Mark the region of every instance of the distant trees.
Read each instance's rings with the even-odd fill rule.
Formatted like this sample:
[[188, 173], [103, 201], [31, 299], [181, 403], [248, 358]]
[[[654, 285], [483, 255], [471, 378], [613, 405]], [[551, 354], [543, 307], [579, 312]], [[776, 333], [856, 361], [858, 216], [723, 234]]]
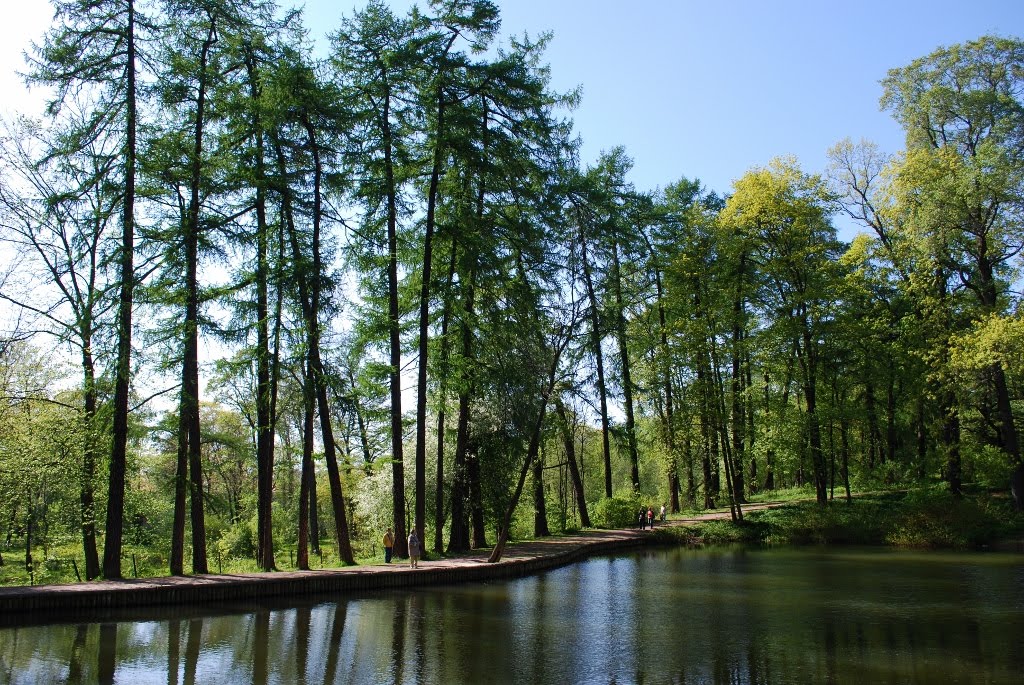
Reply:
[[[106, 174], [116, 162], [116, 156], [104, 149], [107, 140], [96, 140], [81, 149], [49, 157], [49, 142], [39, 125], [23, 120], [12, 123], [1, 152], [9, 181], [0, 190], [5, 238], [20, 254], [14, 265], [21, 278], [9, 280], [0, 297], [25, 313], [29, 311], [55, 342], [68, 344], [75, 352], [80, 368], [82, 439], [80, 457], [80, 519], [86, 578], [92, 580], [100, 575], [96, 530], [96, 475], [104, 444], [104, 417], [100, 414], [103, 378], [97, 368], [97, 350], [103, 348], [115, 301], [113, 290], [117, 286], [103, 266], [111, 253], [118, 209], [116, 185], [108, 182]], [[42, 298], [41, 293], [53, 293], [53, 299]]]
[[[944, 480], [955, 493], [967, 482], [1010, 480], [1019, 502], [1024, 476], [1014, 411], [1023, 387], [1014, 365], [1021, 348], [1014, 262], [1021, 249], [1021, 45], [1016, 40], [989, 38], [937, 52], [889, 74], [882, 103], [907, 130], [907, 150], [889, 158], [868, 144], [839, 143], [827, 180], [784, 157], [745, 172], [724, 197], [685, 177], [651, 193], [633, 187], [627, 150], [613, 147], [590, 165], [581, 163], [566, 113], [577, 104], [578, 93], [554, 93], [543, 60], [548, 37], [498, 39], [500, 11], [488, 0], [437, 0], [401, 16], [377, 0], [341, 21], [322, 60], [314, 57], [298, 15], [266, 2], [56, 2], [57, 20], [33, 54], [31, 80], [54, 88], [49, 122], [10, 121], [0, 150], [2, 238], [16, 250], [0, 296], [22, 316], [21, 333], [45, 332], [76, 355], [75, 379], [54, 369], [41, 381], [24, 370], [37, 351], [8, 333], [11, 372], [0, 409], [0, 530], [25, 538], [28, 555], [50, 504], [74, 502], [73, 525], [88, 577], [120, 578], [125, 534], [167, 549], [170, 573], [207, 573], [212, 552], [248, 555], [256, 568], [310, 567], [326, 538], [338, 564], [372, 556], [380, 527], [393, 527], [400, 557], [411, 527], [440, 554], [494, 545], [493, 560], [514, 535], [588, 526], [598, 501], [616, 497], [679, 509], [729, 504], [737, 521], [752, 494], [808, 485], [821, 505], [860, 487]], [[831, 216], [842, 209], [870, 231], [847, 244], [839, 240]], [[147, 395], [178, 399], [146, 416]], [[22, 477], [36, 463], [46, 482]]]

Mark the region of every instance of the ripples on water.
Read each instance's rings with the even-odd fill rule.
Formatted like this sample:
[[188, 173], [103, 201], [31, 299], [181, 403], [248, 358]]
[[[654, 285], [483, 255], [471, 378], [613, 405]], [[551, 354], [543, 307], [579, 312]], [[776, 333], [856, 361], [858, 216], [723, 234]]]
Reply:
[[837, 550], [660, 549], [629, 555], [599, 558], [530, 578], [507, 582], [377, 593], [341, 600], [322, 598], [302, 604], [210, 607], [153, 611], [143, 620], [0, 629], [0, 684], [45, 683], [275, 684], [310, 683], [517, 683], [1020, 683], [1024, 669], [1024, 556]]

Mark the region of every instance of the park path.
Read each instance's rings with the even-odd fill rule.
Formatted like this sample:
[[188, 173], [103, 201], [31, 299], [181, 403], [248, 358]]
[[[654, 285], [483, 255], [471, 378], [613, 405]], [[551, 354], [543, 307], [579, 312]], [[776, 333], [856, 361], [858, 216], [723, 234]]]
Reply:
[[[487, 563], [491, 550], [487, 548], [457, 556], [421, 561], [416, 569], [401, 561], [328, 569], [242, 574], [213, 574], [160, 577], [57, 585], [6, 587], [0, 588], [0, 625], [44, 622], [59, 615], [99, 615], [105, 612], [151, 606], [184, 605], [261, 600], [267, 598], [325, 593], [351, 592], [515, 578], [562, 566], [596, 555], [625, 551], [652, 543], [651, 531], [633, 528], [620, 530], [588, 530], [577, 534], [510, 543], [499, 563]], [[659, 523], [654, 527], [681, 526], [708, 520], [730, 518], [730, 511], [725, 509]], [[778, 502], [744, 505], [744, 512], [778, 506]]]

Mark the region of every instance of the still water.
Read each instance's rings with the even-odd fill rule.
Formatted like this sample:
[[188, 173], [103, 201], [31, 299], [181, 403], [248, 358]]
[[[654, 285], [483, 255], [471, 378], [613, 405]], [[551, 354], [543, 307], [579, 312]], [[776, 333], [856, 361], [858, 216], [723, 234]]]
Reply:
[[1024, 555], [920, 553], [854, 549], [729, 549], [661, 549], [591, 560], [523, 580], [371, 594], [356, 597], [292, 600], [287, 604], [168, 609], [92, 622], [0, 629], [0, 683], [290, 684], [295, 683], [517, 683], [1024, 683]]

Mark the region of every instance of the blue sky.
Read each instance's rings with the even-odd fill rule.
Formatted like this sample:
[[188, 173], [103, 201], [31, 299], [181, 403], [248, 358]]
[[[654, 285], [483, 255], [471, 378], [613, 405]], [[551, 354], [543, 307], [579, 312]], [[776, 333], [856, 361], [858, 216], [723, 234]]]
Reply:
[[[751, 167], [764, 165], [774, 156], [795, 154], [806, 171], [824, 171], [827, 148], [845, 137], [872, 140], [891, 153], [902, 149], [902, 132], [888, 114], [879, 111], [880, 82], [890, 68], [901, 67], [943, 45], [959, 43], [990, 33], [1024, 38], [1024, 0], [896, 0], [849, 3], [826, 0], [500, 0], [503, 35], [552, 31], [554, 36], [547, 53], [555, 89], [565, 90], [581, 85], [584, 99], [572, 116], [584, 143], [583, 160], [590, 162], [603, 150], [622, 144], [635, 161], [632, 179], [639, 189], [653, 189], [684, 177], [699, 178], [711, 189], [727, 193], [732, 182]], [[311, 26], [336, 26], [341, 1], [307, 0], [307, 16]], [[396, 10], [412, 3], [395, 1]]]
[[[622, 144], [636, 163], [631, 178], [638, 188], [648, 190], [685, 177], [700, 178], [708, 188], [727, 193], [734, 179], [778, 155], [796, 155], [805, 171], [824, 171], [828, 147], [845, 137], [873, 140], [890, 153], [902, 148], [902, 133], [887, 113], [879, 112], [880, 82], [890, 68], [903, 66], [941, 46], [962, 42], [990, 33], [1024, 38], [1024, 0], [863, 0], [859, 3], [801, 0], [619, 0], [500, 0], [503, 35], [552, 31], [554, 36], [547, 53], [555, 89], [583, 88], [582, 104], [572, 115], [584, 143], [583, 158], [589, 164], [601, 151]], [[46, 28], [51, 14], [47, 0], [22, 0], [6, 10], [0, 30], [0, 87], [5, 111], [32, 107], [13, 72], [22, 66], [21, 51]], [[364, 3], [345, 0], [293, 0], [304, 7], [313, 38], [338, 28], [341, 15]], [[412, 0], [392, 0], [396, 12], [405, 12]]]

